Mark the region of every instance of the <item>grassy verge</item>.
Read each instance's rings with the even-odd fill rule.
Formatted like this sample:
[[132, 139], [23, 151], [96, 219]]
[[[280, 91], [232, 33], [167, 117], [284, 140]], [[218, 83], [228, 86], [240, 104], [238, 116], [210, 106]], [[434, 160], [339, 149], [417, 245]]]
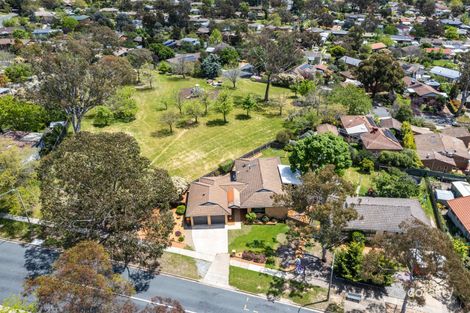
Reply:
[[162, 256], [159, 260], [161, 267], [161, 271], [165, 273], [172, 274], [189, 278], [194, 279], [199, 279], [200, 277], [197, 270], [196, 261], [192, 258], [187, 256], [175, 254], [174, 253], [164, 252]]
[[[230, 285], [244, 291], [257, 294], [270, 295], [276, 297], [280, 297], [288, 299], [300, 305], [306, 305], [325, 300], [327, 290], [323, 288], [294, 281], [285, 281], [284, 279], [244, 269], [231, 266], [229, 280]], [[287, 284], [289, 288], [285, 288]]]
[[[227, 117], [228, 123], [223, 123], [222, 115], [210, 110], [208, 115], [198, 119], [198, 123], [174, 128], [173, 134], [169, 134], [166, 126], [160, 122], [160, 118], [164, 112], [162, 102], [166, 99], [175, 99], [175, 94], [184, 88], [190, 88], [198, 84], [210, 93], [214, 88], [210, 86], [202, 79], [189, 78], [185, 79], [155, 74], [155, 86], [154, 90], [137, 91], [135, 97], [138, 107], [138, 111], [135, 120], [129, 123], [116, 123], [104, 128], [97, 128], [92, 126], [92, 120], [88, 117], [83, 124], [83, 129], [96, 132], [100, 131], [123, 132], [134, 136], [139, 143], [143, 155], [149, 158], [154, 165], [168, 170], [171, 175], [176, 175], [191, 179], [196, 178], [214, 169], [225, 160], [233, 159], [275, 138], [278, 131], [282, 129], [283, 119], [274, 108], [264, 106], [260, 109], [250, 113], [251, 118], [246, 118], [245, 112], [238, 105], [247, 94], [252, 94], [261, 97], [266, 84], [253, 82], [249, 80], [240, 80], [236, 89], [231, 89], [227, 83], [217, 91], [226, 91], [234, 96], [235, 108]], [[290, 90], [276, 87], [272, 87], [271, 94], [273, 98], [280, 95], [290, 95]], [[286, 113], [293, 106], [287, 105], [284, 109]], [[186, 116], [181, 118], [188, 121], [192, 119]]]
[[422, 179], [420, 184], [419, 187], [419, 192], [418, 199], [427, 216], [433, 221], [436, 226], [437, 224], [436, 219], [433, 208], [430, 196], [428, 193], [426, 185], [425, 179]]

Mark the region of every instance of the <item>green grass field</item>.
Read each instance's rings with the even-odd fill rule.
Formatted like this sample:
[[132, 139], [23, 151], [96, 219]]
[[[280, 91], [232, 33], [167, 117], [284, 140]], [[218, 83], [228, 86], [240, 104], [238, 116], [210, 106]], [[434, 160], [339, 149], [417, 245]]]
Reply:
[[238, 252], [249, 250], [259, 252], [266, 252], [267, 249], [271, 250], [275, 250], [284, 239], [284, 235], [289, 229], [288, 225], [281, 223], [274, 225], [242, 225], [242, 228], [238, 230], [229, 230], [229, 251], [235, 250]]
[[363, 196], [364, 195], [366, 194], [369, 189], [373, 186], [373, 179], [377, 174], [376, 172], [370, 173], [372, 174], [367, 174], [361, 173], [357, 167], [353, 167], [346, 169], [343, 178], [352, 183], [355, 188], [359, 187], [360, 185], [359, 191], [359, 195]]
[[[276, 133], [282, 129], [283, 118], [278, 115], [278, 111], [272, 108], [264, 108], [251, 113], [251, 119], [244, 119], [244, 111], [237, 107], [228, 116], [228, 123], [224, 125], [212, 125], [206, 122], [221, 120], [222, 115], [211, 111], [208, 116], [200, 118], [197, 126], [182, 128], [176, 128], [172, 135], [163, 135], [167, 127], [158, 120], [162, 112], [162, 100], [172, 97], [175, 93], [183, 88], [190, 88], [198, 84], [207, 91], [213, 90], [204, 80], [191, 78], [185, 79], [155, 74], [154, 90], [137, 91], [135, 97], [138, 104], [138, 112], [135, 121], [128, 123], [116, 123], [104, 128], [96, 128], [92, 126], [92, 120], [88, 117], [84, 122], [83, 129], [91, 131], [121, 131], [134, 136], [139, 143], [143, 155], [150, 159], [155, 166], [167, 169], [171, 175], [177, 175], [190, 179], [194, 179], [217, 168], [218, 164], [228, 159], [234, 159], [255, 148], [275, 138]], [[239, 80], [236, 90], [231, 90], [227, 82], [221, 89], [225, 89], [232, 94], [236, 103], [249, 93], [260, 96], [264, 95], [265, 84], [257, 83], [247, 80]], [[271, 96], [291, 96], [290, 90], [281, 88], [271, 87]], [[286, 105], [284, 112], [288, 110]]]

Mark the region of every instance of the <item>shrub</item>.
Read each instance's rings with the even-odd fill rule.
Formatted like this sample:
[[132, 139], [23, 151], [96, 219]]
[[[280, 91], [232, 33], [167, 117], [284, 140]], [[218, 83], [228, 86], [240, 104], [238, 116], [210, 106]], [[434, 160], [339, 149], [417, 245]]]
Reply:
[[264, 223], [266, 223], [270, 221], [270, 219], [267, 215], [263, 215], [265, 216], [262, 216], [261, 221]]
[[258, 263], [265, 263], [266, 261], [266, 257], [265, 255], [261, 253], [257, 253], [250, 251], [244, 251], [242, 254], [242, 259], [255, 262]]
[[176, 210], [176, 214], [180, 215], [184, 215], [186, 210], [186, 206], [184, 205], [180, 205], [178, 206], [177, 206]]
[[253, 259], [254, 262], [257, 263], [265, 263], [266, 259], [266, 256], [263, 254], [257, 253], [259, 254], [254, 254]]
[[26, 81], [32, 74], [32, 70], [30, 65], [25, 63], [17, 63], [19, 64], [14, 64], [10, 66], [5, 69], [5, 74], [9, 80], [15, 83], [18, 83]]
[[251, 224], [252, 223], [256, 220], [257, 217], [255, 213], [253, 212], [251, 212], [245, 215], [245, 217], [247, 222]]
[[182, 235], [181, 231], [176, 231], [175, 234], [176, 237], [180, 237]]
[[409, 168], [416, 167], [420, 166], [415, 150], [405, 149], [401, 152], [383, 151], [380, 155], [378, 159], [378, 163], [388, 166], [402, 168]]
[[184, 236], [180, 236], [178, 239], [179, 242], [183, 242], [185, 239], [185, 237]]
[[243, 251], [242, 255], [242, 259], [250, 261], [252, 261], [254, 257], [254, 253], [250, 251]]
[[113, 113], [108, 107], [104, 106], [97, 106], [95, 109], [95, 116], [93, 121], [93, 125], [96, 127], [103, 127], [107, 126], [111, 124], [114, 118]]
[[288, 144], [289, 142], [293, 137], [293, 135], [291, 131], [289, 130], [282, 130], [278, 132], [276, 136], [276, 141], [284, 146]]
[[361, 163], [361, 170], [366, 173], [371, 173], [374, 169], [374, 162], [371, 160], [367, 158], [364, 158]]
[[159, 67], [158, 65], [158, 70], [160, 73], [161, 74], [165, 74], [170, 72], [171, 70], [171, 65], [170, 67], [169, 63], [165, 62], [160, 62]]
[[267, 257], [265, 262], [267, 266], [268, 265], [275, 265], [275, 258], [271, 256], [269, 257]]
[[218, 168], [220, 172], [224, 173], [228, 173], [232, 168], [234, 161], [230, 159], [221, 163]]

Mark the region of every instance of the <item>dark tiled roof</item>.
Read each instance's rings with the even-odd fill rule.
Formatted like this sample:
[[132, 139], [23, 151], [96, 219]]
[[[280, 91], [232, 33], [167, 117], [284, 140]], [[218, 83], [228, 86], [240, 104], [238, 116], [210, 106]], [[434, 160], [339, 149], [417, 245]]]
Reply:
[[349, 197], [346, 201], [346, 205], [353, 206], [358, 213], [359, 217], [355, 220], [348, 223], [347, 229], [352, 230], [357, 230], [377, 232], [381, 231], [388, 232], [400, 232], [401, 230], [399, 226], [404, 222], [416, 219], [428, 225], [432, 224], [424, 212], [418, 200], [414, 199], [395, 198]]

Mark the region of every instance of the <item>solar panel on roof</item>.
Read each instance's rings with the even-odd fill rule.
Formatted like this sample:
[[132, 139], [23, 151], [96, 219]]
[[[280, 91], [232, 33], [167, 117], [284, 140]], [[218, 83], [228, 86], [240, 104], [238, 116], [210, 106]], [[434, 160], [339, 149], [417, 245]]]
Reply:
[[373, 127], [377, 127], [377, 126], [373, 118], [369, 116], [366, 117], [369, 122]]
[[387, 137], [396, 142], [398, 142], [398, 141], [394, 134], [388, 129], [384, 129], [383, 131], [386, 137]]

